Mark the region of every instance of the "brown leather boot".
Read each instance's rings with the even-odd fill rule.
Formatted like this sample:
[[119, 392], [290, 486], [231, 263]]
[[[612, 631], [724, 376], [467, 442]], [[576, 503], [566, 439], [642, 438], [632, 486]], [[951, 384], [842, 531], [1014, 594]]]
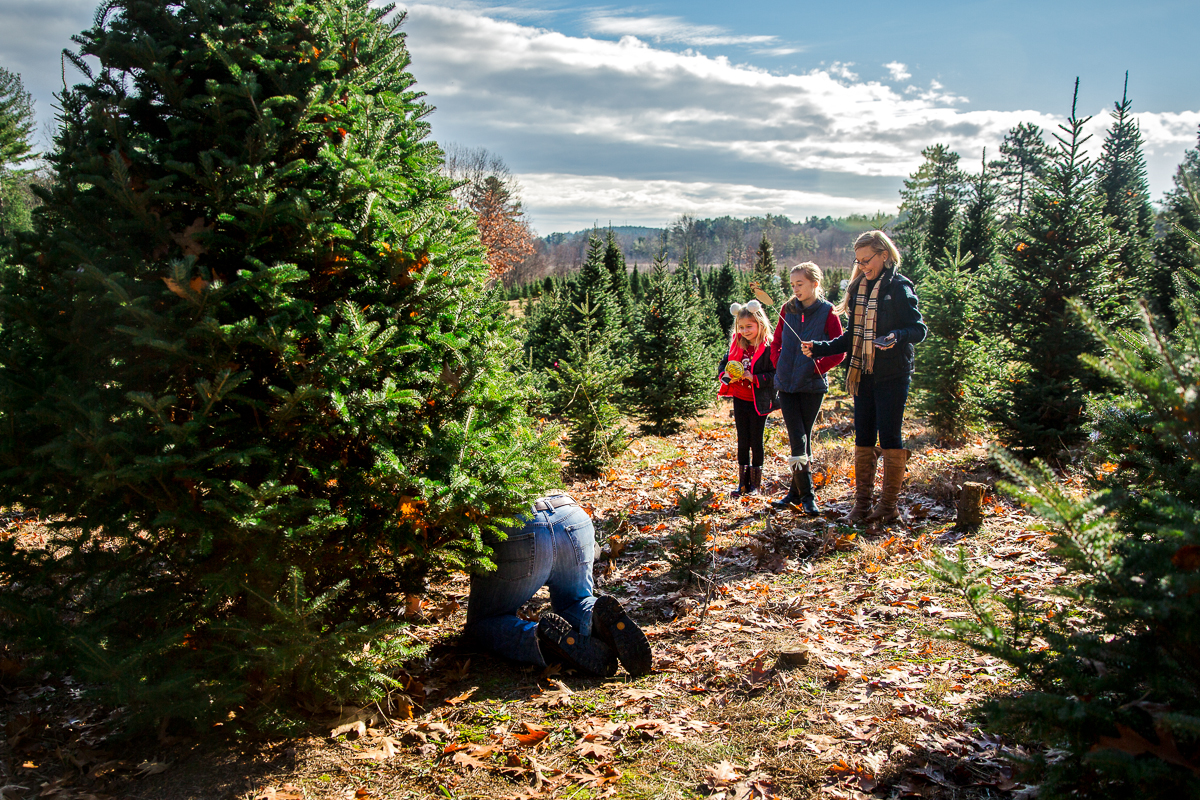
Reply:
[[746, 494], [754, 495], [758, 495], [761, 486], [762, 468], [751, 466], [749, 469], [749, 487]]
[[855, 505], [844, 520], [851, 524], [858, 524], [864, 522], [871, 510], [872, 497], [878, 457], [879, 453], [875, 447], [867, 447], [855, 446]]
[[899, 521], [899, 515], [897, 504], [909, 454], [908, 449], [883, 449], [883, 462], [884, 468], [882, 488], [879, 502], [871, 511], [867, 518], [867, 523], [887, 523]]
[[746, 465], [739, 465], [739, 481], [737, 489], [731, 492], [731, 497], [736, 498], [748, 493], [749, 487], [750, 466]]

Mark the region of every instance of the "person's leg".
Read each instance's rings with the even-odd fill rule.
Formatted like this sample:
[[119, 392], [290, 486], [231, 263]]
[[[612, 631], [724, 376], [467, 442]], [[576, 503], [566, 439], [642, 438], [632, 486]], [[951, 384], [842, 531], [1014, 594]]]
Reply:
[[798, 393], [781, 392], [778, 395], [781, 412], [788, 435], [790, 453], [791, 457], [788, 461], [790, 477], [789, 489], [785, 496], [770, 503], [774, 508], [787, 509], [799, 504], [801, 499], [798, 477], [808, 456], [809, 449], [808, 434], [804, 426], [803, 413], [804, 394]]
[[875, 444], [877, 435], [876, 420], [876, 410], [873, 375], [868, 374], [861, 377], [854, 399], [855, 449], [855, 504], [845, 521], [856, 525], [866, 520], [872, 509], [872, 498], [878, 459]]
[[875, 387], [877, 415], [880, 442], [883, 453], [884, 474], [879, 502], [871, 511], [867, 519], [871, 522], [887, 523], [899, 520], [898, 501], [906, 466], [908, 451], [903, 448], [903, 438], [901, 429], [904, 409], [909, 389], [909, 378], [906, 376], [900, 379], [888, 381]]
[[749, 471], [751, 462], [752, 418], [757, 417], [757, 413], [752, 402], [734, 397], [733, 402], [734, 419], [737, 436], [737, 452], [739, 483], [734, 495], [739, 496], [748, 490]]
[[752, 494], [758, 494], [761, 486], [762, 468], [764, 461], [764, 434], [767, 417], [760, 415], [755, 411], [749, 422], [750, 435], [751, 461], [749, 472], [747, 493]]
[[553, 537], [553, 564], [546, 582], [554, 611], [565, 619], [584, 636], [591, 636], [591, 612], [596, 600], [593, 594], [593, 567], [595, 544], [593, 524], [587, 513], [577, 505], [568, 505], [557, 508], [549, 514], [549, 522]]
[[812, 432], [823, 398], [823, 393], [801, 393], [800, 398], [800, 415], [804, 433], [804, 440], [806, 444], [805, 460], [795, 474], [795, 483], [801, 509], [808, 515], [815, 515], [819, 514], [811, 476], [812, 456]]
[[554, 559], [552, 534], [545, 512], [538, 512], [522, 527], [511, 530], [507, 539], [493, 546], [492, 560], [498, 566], [492, 573], [472, 575], [464, 637], [475, 644], [517, 661], [544, 666], [545, 661], [538, 646], [537, 623], [520, 619], [516, 613], [546, 581], [550, 574]]

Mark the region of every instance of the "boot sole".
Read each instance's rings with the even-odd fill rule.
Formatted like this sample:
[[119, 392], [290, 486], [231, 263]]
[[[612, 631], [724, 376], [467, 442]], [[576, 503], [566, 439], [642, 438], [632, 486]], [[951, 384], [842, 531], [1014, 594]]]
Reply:
[[540, 619], [537, 627], [539, 643], [550, 651], [549, 655], [559, 659], [563, 665], [576, 668], [594, 675], [610, 677], [617, 672], [617, 659], [611, 649], [603, 642], [592, 637], [585, 637], [577, 631], [563, 618], [554, 614], [545, 614]]
[[629, 617], [616, 599], [609, 596], [601, 596], [593, 608], [593, 632], [608, 643], [616, 653], [618, 659], [630, 675], [638, 676], [650, 673], [653, 663], [653, 654], [647, 638], [644, 633]]

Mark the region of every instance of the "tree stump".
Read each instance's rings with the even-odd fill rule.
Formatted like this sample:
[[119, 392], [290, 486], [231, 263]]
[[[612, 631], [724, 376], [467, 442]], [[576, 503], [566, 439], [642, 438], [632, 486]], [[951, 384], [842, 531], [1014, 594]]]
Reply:
[[957, 504], [957, 527], [962, 528], [979, 527], [982, 523], [982, 501], [988, 485], [975, 482], [964, 482]]

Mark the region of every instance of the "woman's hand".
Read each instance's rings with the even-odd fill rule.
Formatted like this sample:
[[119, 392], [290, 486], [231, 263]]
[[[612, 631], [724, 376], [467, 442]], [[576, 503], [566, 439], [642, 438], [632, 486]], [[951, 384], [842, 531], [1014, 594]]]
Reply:
[[813, 341], [802, 341], [800, 344], [801, 349], [805, 356], [812, 358], [812, 351]]

